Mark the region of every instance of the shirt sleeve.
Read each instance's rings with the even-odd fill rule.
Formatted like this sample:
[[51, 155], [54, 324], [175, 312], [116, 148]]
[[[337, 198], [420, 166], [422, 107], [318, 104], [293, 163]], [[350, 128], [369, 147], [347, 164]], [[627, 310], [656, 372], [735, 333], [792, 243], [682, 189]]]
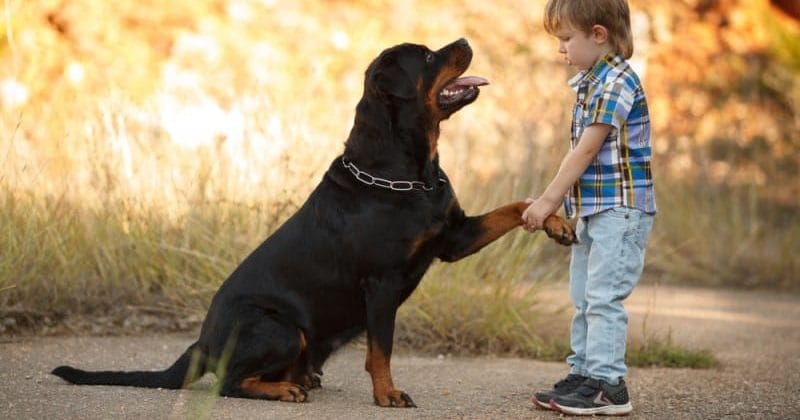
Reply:
[[590, 124], [598, 123], [610, 125], [619, 130], [623, 127], [628, 118], [634, 103], [634, 90], [621, 80], [618, 80], [607, 83], [601, 87], [603, 90], [594, 103], [590, 104]]

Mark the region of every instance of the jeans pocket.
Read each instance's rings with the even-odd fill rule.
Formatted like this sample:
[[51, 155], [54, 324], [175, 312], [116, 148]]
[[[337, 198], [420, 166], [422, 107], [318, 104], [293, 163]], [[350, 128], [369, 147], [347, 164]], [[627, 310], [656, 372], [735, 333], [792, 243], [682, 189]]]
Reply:
[[630, 219], [631, 215], [633, 209], [625, 207], [615, 207], [610, 209], [605, 212], [609, 217], [620, 219]]

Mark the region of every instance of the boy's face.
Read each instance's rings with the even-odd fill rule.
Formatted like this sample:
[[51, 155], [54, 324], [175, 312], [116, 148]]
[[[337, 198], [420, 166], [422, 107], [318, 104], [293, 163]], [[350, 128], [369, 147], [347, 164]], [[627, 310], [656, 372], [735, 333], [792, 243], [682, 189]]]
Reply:
[[559, 51], [564, 57], [568, 64], [580, 70], [588, 70], [601, 58], [610, 51], [607, 40], [605, 29], [601, 25], [596, 25], [589, 34], [581, 30], [577, 30], [566, 26], [559, 29], [555, 34], [559, 41]]

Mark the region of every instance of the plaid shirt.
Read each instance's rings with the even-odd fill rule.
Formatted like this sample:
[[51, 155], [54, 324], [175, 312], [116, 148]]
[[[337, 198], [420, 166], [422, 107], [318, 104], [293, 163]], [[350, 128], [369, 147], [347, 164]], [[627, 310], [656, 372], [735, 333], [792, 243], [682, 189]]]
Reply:
[[650, 162], [651, 158], [650, 127], [648, 108], [643, 89], [636, 73], [620, 56], [611, 53], [603, 58], [588, 71], [582, 71], [568, 82], [577, 93], [577, 102], [574, 108], [571, 135], [571, 148], [576, 146], [585, 127], [595, 123], [607, 124], [613, 126], [596, 157], [565, 198], [564, 206], [568, 218], [589, 216], [616, 207], [632, 207], [654, 215], [656, 207]]

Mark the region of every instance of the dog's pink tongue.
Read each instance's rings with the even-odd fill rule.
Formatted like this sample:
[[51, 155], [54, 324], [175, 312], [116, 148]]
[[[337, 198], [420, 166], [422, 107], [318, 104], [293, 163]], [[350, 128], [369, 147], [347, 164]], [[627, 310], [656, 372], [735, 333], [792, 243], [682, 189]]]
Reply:
[[468, 77], [463, 77], [455, 80], [452, 84], [456, 86], [479, 86], [488, 85], [489, 81], [484, 78], [476, 76], [466, 76]]

